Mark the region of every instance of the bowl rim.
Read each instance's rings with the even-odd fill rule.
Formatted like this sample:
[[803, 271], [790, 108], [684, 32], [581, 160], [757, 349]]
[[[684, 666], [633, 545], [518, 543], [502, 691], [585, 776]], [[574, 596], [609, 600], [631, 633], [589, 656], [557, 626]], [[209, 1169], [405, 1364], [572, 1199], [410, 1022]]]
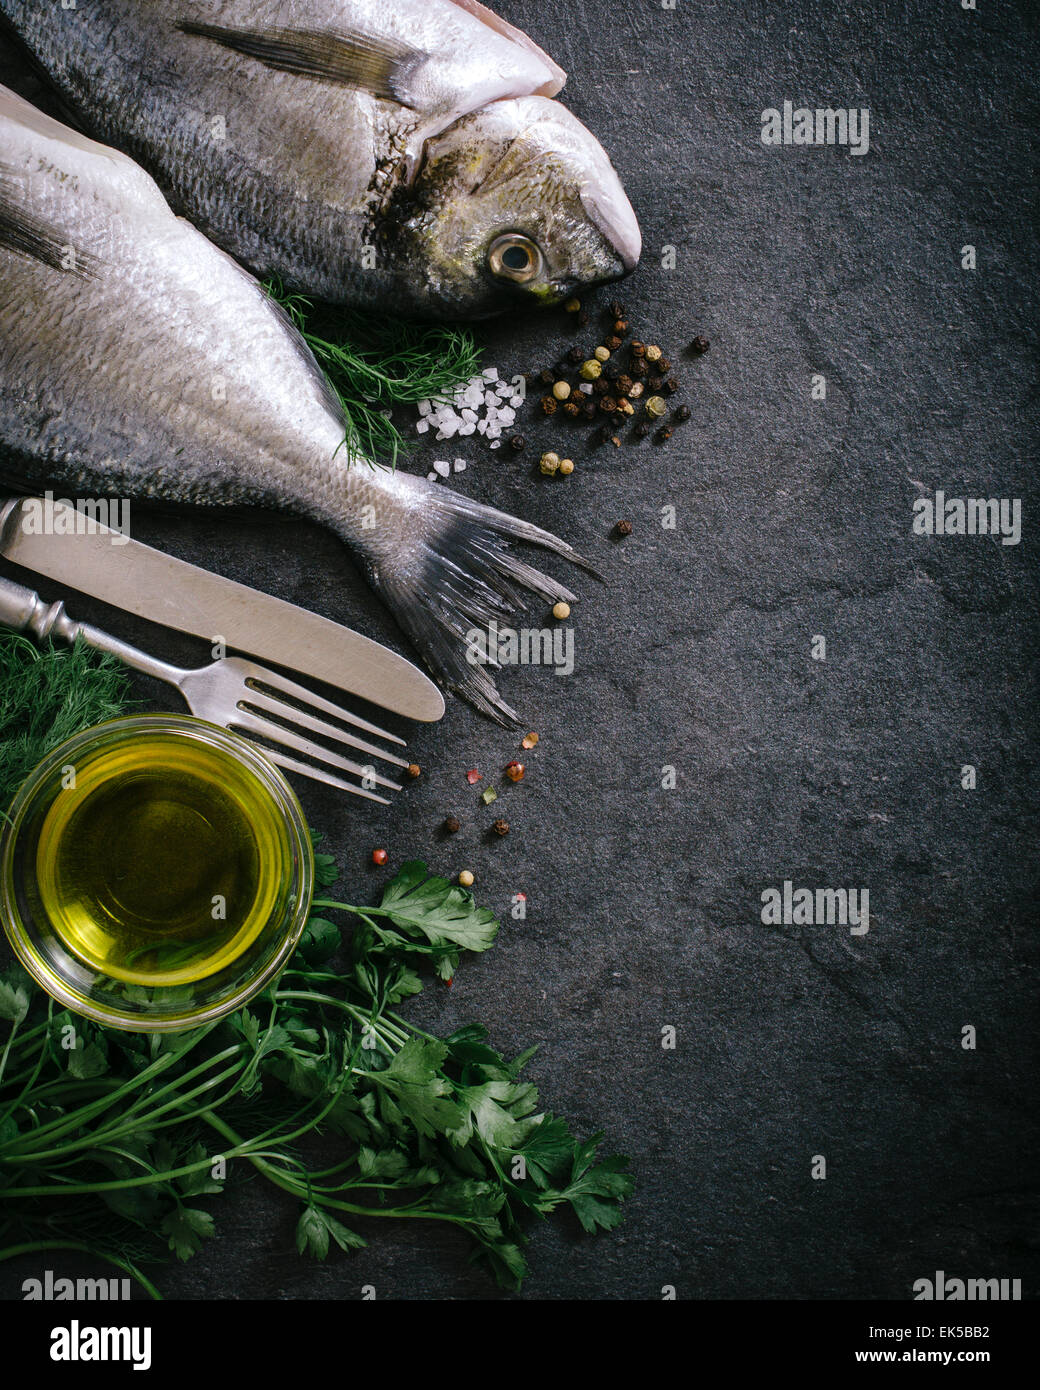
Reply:
[[[30, 771], [8, 804], [0, 832], [0, 919], [12, 951], [37, 985], [58, 1003], [93, 1022], [120, 1030], [151, 1033], [184, 1031], [215, 1021], [241, 1008], [279, 974], [294, 951], [310, 913], [315, 884], [313, 841], [299, 799], [281, 769], [255, 744], [231, 730], [189, 714], [173, 713], [123, 714], [78, 731], [51, 750]], [[14, 897], [14, 854], [25, 819], [44, 780], [74, 752], [103, 743], [113, 735], [139, 733], [171, 733], [224, 751], [269, 792], [285, 832], [287, 844], [299, 866], [299, 891], [278, 949], [259, 972], [246, 978], [229, 994], [204, 1005], [179, 1007], [175, 1013], [148, 1016], [126, 1013], [82, 996], [60, 976], [46, 968], [37, 956]]]

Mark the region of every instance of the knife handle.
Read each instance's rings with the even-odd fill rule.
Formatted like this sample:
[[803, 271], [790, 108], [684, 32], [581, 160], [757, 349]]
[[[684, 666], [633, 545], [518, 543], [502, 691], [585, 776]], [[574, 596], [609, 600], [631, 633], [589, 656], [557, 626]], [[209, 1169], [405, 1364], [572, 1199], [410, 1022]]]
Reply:
[[0, 576], [0, 624], [20, 632], [29, 632], [41, 641], [51, 637], [73, 644], [80, 632], [81, 625], [67, 616], [63, 602], [46, 605], [36, 592]]

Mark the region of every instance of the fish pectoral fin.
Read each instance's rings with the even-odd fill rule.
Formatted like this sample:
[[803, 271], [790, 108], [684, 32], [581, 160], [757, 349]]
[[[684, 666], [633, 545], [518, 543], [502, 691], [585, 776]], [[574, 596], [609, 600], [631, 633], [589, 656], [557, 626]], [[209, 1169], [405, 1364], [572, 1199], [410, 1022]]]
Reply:
[[212, 40], [227, 49], [253, 59], [273, 69], [301, 77], [365, 90], [373, 95], [410, 105], [405, 95], [409, 80], [417, 67], [427, 58], [426, 54], [406, 44], [359, 33], [339, 33], [300, 29], [237, 29], [180, 19], [174, 27], [186, 34]]
[[0, 248], [34, 260], [56, 271], [67, 273], [86, 279], [93, 278], [100, 266], [97, 258], [77, 248], [68, 232], [29, 211], [19, 196], [19, 182], [0, 165]]

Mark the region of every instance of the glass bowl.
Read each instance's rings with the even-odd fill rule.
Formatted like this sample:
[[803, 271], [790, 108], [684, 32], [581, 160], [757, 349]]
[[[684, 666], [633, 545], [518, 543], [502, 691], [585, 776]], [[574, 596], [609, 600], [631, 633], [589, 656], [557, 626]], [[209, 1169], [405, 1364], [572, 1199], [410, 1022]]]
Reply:
[[291, 956], [307, 919], [313, 890], [312, 841], [297, 798], [281, 772], [248, 740], [188, 715], [120, 717], [83, 731], [57, 747], [36, 767], [13, 799], [0, 839], [0, 913], [13, 950], [33, 978], [61, 1004], [106, 1026], [143, 1031], [176, 1031], [211, 1021], [237, 1009], [270, 982]]

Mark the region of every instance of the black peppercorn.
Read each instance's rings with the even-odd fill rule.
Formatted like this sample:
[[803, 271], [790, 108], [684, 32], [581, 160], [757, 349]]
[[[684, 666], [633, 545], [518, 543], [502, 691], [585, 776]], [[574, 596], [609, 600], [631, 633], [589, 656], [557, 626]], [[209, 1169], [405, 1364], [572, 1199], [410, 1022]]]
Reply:
[[460, 828], [460, 821], [453, 815], [448, 815], [443, 823], [443, 828], [446, 833], [453, 834], [457, 832]]
[[634, 358], [630, 367], [630, 374], [637, 379], [645, 379], [649, 373], [649, 367], [643, 358]]
[[665, 357], [658, 358], [657, 367], [659, 373], [665, 376], [671, 371], [671, 360]]
[[628, 321], [623, 318], [619, 318], [613, 323], [612, 330], [614, 335], [623, 338], [628, 335], [629, 327]]
[[636, 426], [634, 432], [637, 438], [644, 439], [650, 434], [650, 426], [644, 421], [640, 421]]
[[606, 338], [605, 343], [606, 347], [613, 352], [618, 350], [622, 345], [622, 339], [615, 335]]
[[547, 416], [551, 416], [556, 412], [557, 406], [556, 400], [551, 394], [542, 397], [540, 402], [543, 413]]
[[616, 399], [608, 395], [602, 397], [599, 403], [599, 409], [605, 414], [611, 414], [616, 412], [618, 408], [618, 404]]
[[601, 377], [592, 383], [593, 387], [593, 393], [601, 396], [607, 394], [610, 388], [609, 381]]
[[661, 389], [668, 395], [675, 395], [680, 389], [679, 383], [676, 378], [672, 377], [664, 382]]
[[500, 818], [494, 822], [492, 828], [495, 834], [502, 837], [509, 833], [510, 826], [506, 820]]
[[616, 523], [615, 530], [618, 535], [622, 537], [630, 535], [632, 531], [632, 525], [630, 521], [626, 520], [620, 520]]
[[580, 412], [580, 406], [573, 400], [569, 400], [564, 402], [561, 408], [563, 413], [570, 418], [576, 418]]
[[630, 376], [622, 374], [616, 379], [616, 387], [620, 393], [627, 396], [631, 389], [634, 383]]
[[545, 385], [551, 386], [556, 379], [555, 374], [548, 368], [540, 371], [538, 378], [539, 382]]
[[609, 311], [614, 319], [624, 319], [626, 311], [625, 307], [620, 301], [616, 300], [610, 303], [609, 307]]
[[689, 420], [691, 413], [690, 408], [684, 404], [675, 411], [674, 417], [677, 421], [682, 422]]
[[582, 409], [582, 415], [588, 420], [592, 420], [596, 418], [597, 414], [597, 405], [591, 400], [587, 400]]
[[709, 350], [710, 346], [709, 340], [702, 335], [698, 335], [691, 343], [689, 348], [690, 352], [699, 355], [705, 353]]
[[513, 450], [519, 452], [525, 448], [526, 444], [525, 438], [518, 434], [511, 437], [510, 441], [510, 445]]
[[672, 430], [667, 427], [662, 427], [655, 433], [655, 441], [659, 443], [667, 442], [672, 436]]
[[568, 351], [567, 356], [568, 362], [574, 365], [580, 365], [585, 359], [586, 355], [581, 347], [575, 346]]
[[630, 351], [633, 358], [644, 358], [646, 353], [646, 346], [640, 341], [633, 341], [630, 345]]

